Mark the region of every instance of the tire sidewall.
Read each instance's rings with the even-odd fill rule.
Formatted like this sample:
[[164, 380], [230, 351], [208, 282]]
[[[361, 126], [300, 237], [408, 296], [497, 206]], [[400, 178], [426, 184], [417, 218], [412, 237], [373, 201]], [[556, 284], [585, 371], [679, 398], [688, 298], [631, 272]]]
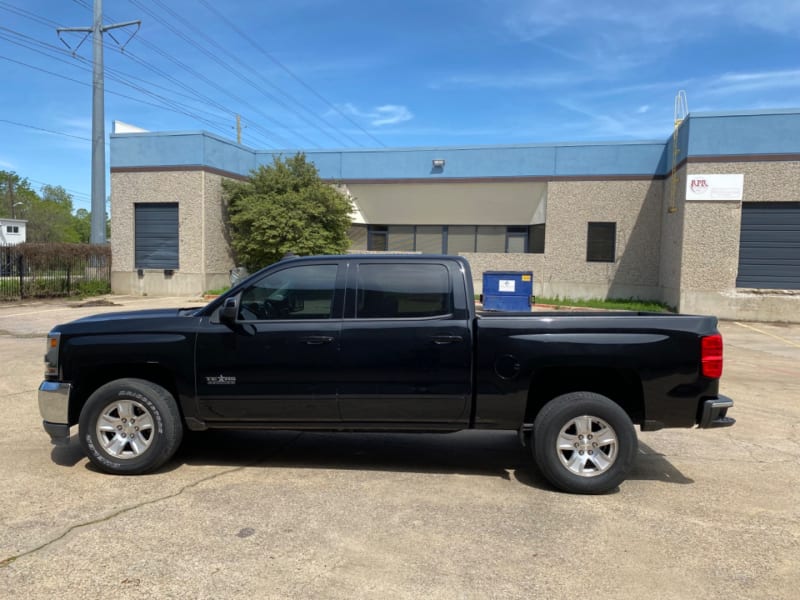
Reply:
[[[549, 402], [540, 412], [534, 424], [534, 438], [533, 449], [535, 461], [546, 478], [556, 487], [566, 492], [586, 494], [602, 494], [616, 489], [624, 480], [635, 458], [638, 447], [638, 441], [634, 427], [626, 412], [618, 405], [607, 397], [598, 394], [586, 392], [576, 392], [557, 397]], [[605, 421], [615, 432], [617, 439], [617, 455], [615, 460], [605, 473], [589, 477], [582, 477], [571, 472], [561, 462], [556, 445], [556, 441], [562, 429], [570, 420], [583, 415], [588, 415]]]
[[[97, 389], [88, 399], [81, 412], [79, 423], [79, 436], [82, 447], [93, 464], [102, 471], [114, 474], [138, 474], [154, 470], [171, 457], [180, 441], [180, 423], [177, 419], [177, 410], [170, 394], [162, 388], [144, 380], [124, 379], [110, 382]], [[130, 459], [121, 459], [110, 455], [103, 448], [97, 435], [96, 426], [99, 418], [109, 405], [120, 400], [130, 400], [141, 404], [151, 415], [153, 422], [153, 437], [149, 446], [141, 455]]]

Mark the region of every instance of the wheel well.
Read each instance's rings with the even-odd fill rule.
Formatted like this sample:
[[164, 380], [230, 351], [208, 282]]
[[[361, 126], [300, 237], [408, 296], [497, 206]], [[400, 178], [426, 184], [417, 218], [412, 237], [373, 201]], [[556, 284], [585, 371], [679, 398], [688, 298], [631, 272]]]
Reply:
[[77, 381], [71, 396], [69, 411], [69, 422], [75, 425], [79, 420], [81, 411], [87, 400], [92, 393], [104, 384], [118, 379], [129, 378], [136, 378], [146, 380], [156, 384], [164, 388], [173, 396], [180, 412], [180, 404], [174, 375], [170, 370], [158, 365], [140, 364], [126, 365], [105, 366], [100, 370], [95, 371]]
[[526, 407], [525, 422], [532, 423], [543, 406], [552, 399], [563, 394], [579, 391], [587, 391], [597, 393], [607, 397], [622, 407], [628, 414], [634, 423], [641, 423], [644, 418], [644, 405], [641, 381], [637, 373], [631, 370], [584, 367], [571, 367], [567, 368], [551, 368], [537, 371], [532, 378]]

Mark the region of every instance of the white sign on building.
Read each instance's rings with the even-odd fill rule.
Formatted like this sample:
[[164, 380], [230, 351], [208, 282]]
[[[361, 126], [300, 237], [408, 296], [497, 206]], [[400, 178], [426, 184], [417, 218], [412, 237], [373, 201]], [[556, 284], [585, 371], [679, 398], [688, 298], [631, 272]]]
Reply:
[[743, 200], [743, 174], [687, 174], [686, 201], [695, 200], [728, 201]]

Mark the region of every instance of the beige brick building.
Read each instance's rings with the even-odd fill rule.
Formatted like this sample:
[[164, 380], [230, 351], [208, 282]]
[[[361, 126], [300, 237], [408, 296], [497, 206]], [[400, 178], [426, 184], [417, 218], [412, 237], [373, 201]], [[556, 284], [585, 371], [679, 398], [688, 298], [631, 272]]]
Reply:
[[[324, 178], [350, 196], [356, 209], [351, 235], [353, 251], [407, 251], [466, 255], [473, 268], [478, 292], [484, 270], [533, 271], [536, 295], [588, 298], [631, 297], [664, 301], [684, 312], [715, 314], [723, 318], [777, 321], [800, 320], [800, 111], [766, 111], [746, 113], [690, 115], [679, 128], [677, 153], [671, 141], [450, 148], [323, 151], [305, 152]], [[160, 295], [194, 294], [227, 284], [234, 262], [226, 239], [221, 184], [223, 177], [242, 178], [259, 165], [271, 162], [275, 153], [255, 151], [206, 133], [136, 133], [111, 136], [113, 290], [119, 293]]]

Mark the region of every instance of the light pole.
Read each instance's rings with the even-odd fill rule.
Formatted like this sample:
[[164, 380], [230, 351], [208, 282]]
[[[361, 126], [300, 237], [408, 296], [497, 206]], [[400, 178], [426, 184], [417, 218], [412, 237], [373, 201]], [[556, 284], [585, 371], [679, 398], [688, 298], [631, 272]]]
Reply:
[[11, 218], [16, 220], [15, 207], [24, 205], [23, 204], [23, 202], [13, 202], [11, 206]]

